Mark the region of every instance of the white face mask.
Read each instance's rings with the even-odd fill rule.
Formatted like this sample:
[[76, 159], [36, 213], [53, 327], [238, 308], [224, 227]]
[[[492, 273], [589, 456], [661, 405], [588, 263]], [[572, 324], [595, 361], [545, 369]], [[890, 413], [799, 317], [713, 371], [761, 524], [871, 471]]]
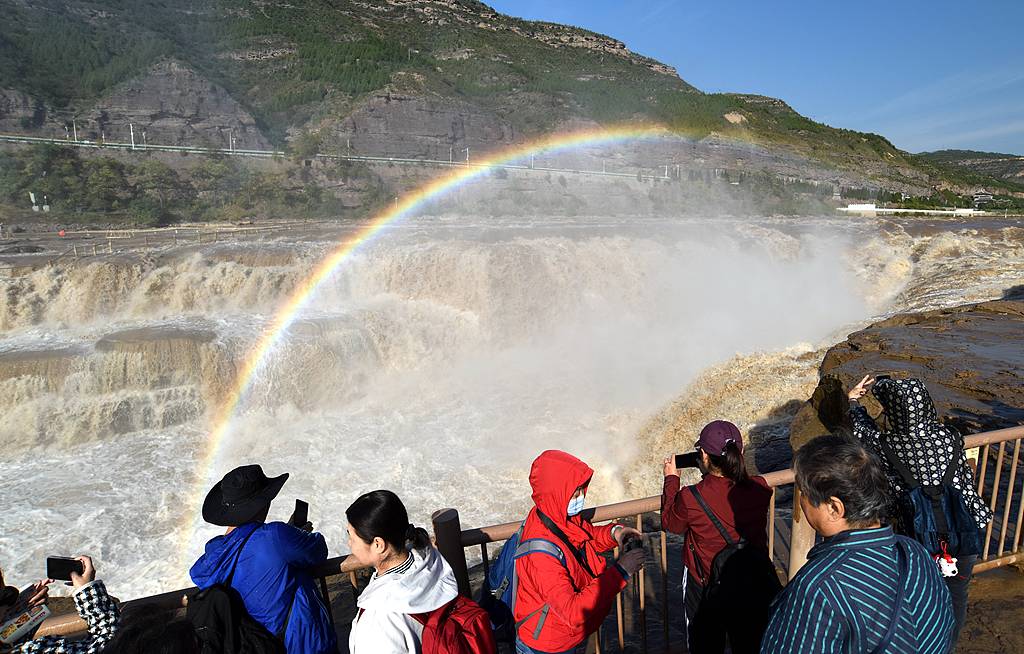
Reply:
[[570, 500], [567, 509], [567, 516], [574, 516], [578, 514], [583, 510], [585, 501], [585, 496], [581, 493], [577, 498]]

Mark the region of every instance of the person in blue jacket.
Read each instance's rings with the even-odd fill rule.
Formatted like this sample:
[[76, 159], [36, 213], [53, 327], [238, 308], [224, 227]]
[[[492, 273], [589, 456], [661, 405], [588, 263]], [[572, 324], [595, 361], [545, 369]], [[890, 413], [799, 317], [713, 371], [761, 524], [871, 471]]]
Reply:
[[239, 592], [250, 615], [272, 633], [283, 638], [287, 652], [307, 654], [335, 653], [337, 649], [336, 635], [324, 604], [307, 569], [327, 559], [327, 544], [320, 533], [307, 533], [313, 527], [308, 523], [301, 528], [280, 522], [266, 522], [270, 505], [288, 478], [288, 473], [268, 479], [260, 465], [245, 465], [231, 471], [208, 493], [203, 506], [203, 519], [211, 524], [228, 527], [224, 535], [216, 537], [207, 542], [204, 553], [191, 568], [190, 577], [200, 589], [227, 582], [234, 567], [231, 585]]

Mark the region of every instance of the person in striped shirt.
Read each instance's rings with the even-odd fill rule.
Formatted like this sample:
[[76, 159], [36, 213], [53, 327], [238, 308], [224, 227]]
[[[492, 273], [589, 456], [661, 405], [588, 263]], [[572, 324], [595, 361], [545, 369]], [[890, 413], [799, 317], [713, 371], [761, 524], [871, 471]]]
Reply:
[[950, 594], [933, 560], [918, 542], [894, 534], [891, 527], [880, 524], [888, 505], [886, 474], [880, 461], [857, 442], [835, 436], [823, 436], [812, 441], [796, 452], [794, 466], [802, 511], [808, 522], [824, 540], [810, 550], [807, 562], [776, 599], [761, 647], [762, 654], [818, 653], [869, 654], [945, 654], [949, 649], [954, 621]]

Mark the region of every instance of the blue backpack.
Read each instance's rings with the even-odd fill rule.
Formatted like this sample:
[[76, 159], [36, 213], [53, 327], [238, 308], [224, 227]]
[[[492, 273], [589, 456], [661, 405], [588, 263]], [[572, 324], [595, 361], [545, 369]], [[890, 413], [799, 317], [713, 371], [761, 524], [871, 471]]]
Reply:
[[955, 452], [939, 485], [923, 485], [918, 482], [904, 462], [900, 460], [887, 441], [882, 438], [881, 448], [886, 458], [902, 479], [906, 489], [897, 502], [906, 534], [921, 543], [932, 556], [947, 551], [950, 555], [962, 557], [981, 553], [981, 542], [978, 527], [967, 506], [962, 492], [951, 484], [959, 459], [959, 454]]
[[525, 521], [513, 536], [503, 545], [483, 582], [478, 602], [488, 613], [498, 641], [505, 642], [514, 642], [519, 627], [539, 613], [540, 617], [534, 630], [534, 638], [538, 638], [546, 620], [550, 607], [546, 604], [531, 613], [518, 622], [514, 621], [514, 610], [517, 588], [515, 560], [536, 553], [544, 553], [557, 559], [562, 566], [567, 568], [564, 553], [555, 543], [540, 537], [521, 541]]

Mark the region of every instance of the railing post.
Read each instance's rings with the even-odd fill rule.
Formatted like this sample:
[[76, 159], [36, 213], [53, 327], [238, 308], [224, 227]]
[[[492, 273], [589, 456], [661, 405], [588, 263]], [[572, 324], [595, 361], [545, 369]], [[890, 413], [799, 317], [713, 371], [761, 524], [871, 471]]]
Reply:
[[794, 486], [790, 546], [789, 567], [787, 576], [790, 581], [807, 561], [807, 554], [814, 544], [816, 533], [802, 513], [800, 506], [799, 489]]
[[461, 528], [458, 510], [451, 508], [437, 510], [432, 516], [432, 521], [437, 549], [448, 562], [454, 573], [458, 584], [459, 594], [470, 597], [470, 588], [467, 563], [461, 537]]

